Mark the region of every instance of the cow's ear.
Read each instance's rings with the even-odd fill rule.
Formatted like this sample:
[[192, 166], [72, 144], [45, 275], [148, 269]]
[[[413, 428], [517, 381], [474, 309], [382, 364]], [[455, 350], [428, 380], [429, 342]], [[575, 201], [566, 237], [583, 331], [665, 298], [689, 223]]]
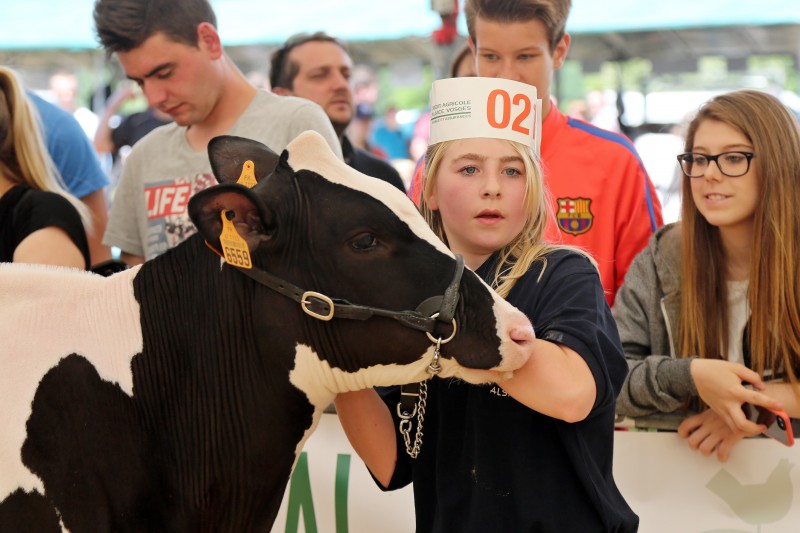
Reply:
[[241, 137], [227, 135], [215, 137], [208, 143], [208, 153], [212, 170], [219, 183], [236, 183], [242, 174], [244, 165], [248, 160], [253, 163], [253, 172], [256, 182], [260, 182], [271, 174], [275, 169], [279, 160], [279, 156], [264, 144], [254, 140]]
[[223, 229], [223, 216], [230, 220], [235, 228], [236, 232], [247, 244], [251, 254], [263, 243], [270, 239], [270, 232], [265, 228], [266, 222], [264, 216], [266, 209], [256, 195], [248, 187], [233, 183], [231, 184], [220, 184], [201, 191], [194, 195], [190, 200], [188, 207], [190, 217], [200, 233], [210, 245], [220, 252], [221, 248], [220, 239]]

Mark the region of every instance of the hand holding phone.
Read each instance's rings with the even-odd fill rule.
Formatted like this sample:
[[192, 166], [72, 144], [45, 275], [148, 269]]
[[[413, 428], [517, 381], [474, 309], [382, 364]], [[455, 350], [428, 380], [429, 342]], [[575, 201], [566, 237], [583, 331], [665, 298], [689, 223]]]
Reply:
[[754, 423], [766, 426], [763, 434], [787, 446], [792, 446], [794, 443], [794, 439], [790, 417], [783, 410], [772, 409], [748, 403], [744, 403], [742, 407], [748, 419]]

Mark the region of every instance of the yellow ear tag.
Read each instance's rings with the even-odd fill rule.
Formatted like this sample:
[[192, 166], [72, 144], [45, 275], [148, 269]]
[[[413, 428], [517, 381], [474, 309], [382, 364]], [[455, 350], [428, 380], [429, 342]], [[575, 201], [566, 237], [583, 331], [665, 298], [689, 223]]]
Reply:
[[[247, 269], [252, 268], [251, 260], [247, 243], [238, 233], [232, 221], [235, 215], [234, 211], [221, 210], [222, 230], [220, 237], [224, 259], [230, 265]], [[230, 213], [230, 219], [228, 218]]]
[[237, 184], [245, 186], [248, 188], [254, 187], [257, 183], [254, 173], [254, 164], [251, 160], [247, 160], [243, 165], [242, 171], [237, 181]]

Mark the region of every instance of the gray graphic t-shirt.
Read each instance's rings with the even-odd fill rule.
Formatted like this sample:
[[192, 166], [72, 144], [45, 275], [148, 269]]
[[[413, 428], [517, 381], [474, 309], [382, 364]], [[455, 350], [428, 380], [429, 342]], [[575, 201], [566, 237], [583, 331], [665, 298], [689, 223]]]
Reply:
[[[109, 223], [103, 241], [106, 245], [119, 247], [123, 252], [151, 259], [182, 242], [196, 231], [188, 215], [188, 201], [195, 193], [217, 183], [212, 173], [207, 151], [194, 151], [186, 139], [186, 128], [172, 123], [156, 129], [137, 143], [127, 160], [119, 183], [113, 195]], [[247, 109], [234, 125], [228, 134], [258, 140], [279, 154], [298, 134], [309, 129], [321, 133], [336, 154], [341, 158], [341, 148], [329, 120], [320, 107], [307, 100], [291, 97], [282, 97], [260, 90]]]

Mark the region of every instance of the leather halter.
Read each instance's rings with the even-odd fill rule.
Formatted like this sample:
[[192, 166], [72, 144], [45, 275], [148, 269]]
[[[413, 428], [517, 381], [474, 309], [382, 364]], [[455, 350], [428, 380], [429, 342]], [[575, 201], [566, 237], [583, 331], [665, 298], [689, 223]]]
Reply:
[[374, 316], [379, 316], [395, 319], [405, 326], [432, 334], [437, 323], [452, 324], [455, 332], [455, 323], [454, 318], [459, 296], [459, 289], [464, 267], [463, 256], [456, 255], [456, 265], [453, 279], [443, 294], [426, 299], [413, 311], [396, 311], [355, 304], [343, 299], [331, 298], [321, 293], [302, 289], [264, 270], [256, 268], [246, 269], [235, 267], [241, 272], [257, 282], [299, 303], [305, 313], [320, 320], [327, 321], [336, 318], [366, 320]]

